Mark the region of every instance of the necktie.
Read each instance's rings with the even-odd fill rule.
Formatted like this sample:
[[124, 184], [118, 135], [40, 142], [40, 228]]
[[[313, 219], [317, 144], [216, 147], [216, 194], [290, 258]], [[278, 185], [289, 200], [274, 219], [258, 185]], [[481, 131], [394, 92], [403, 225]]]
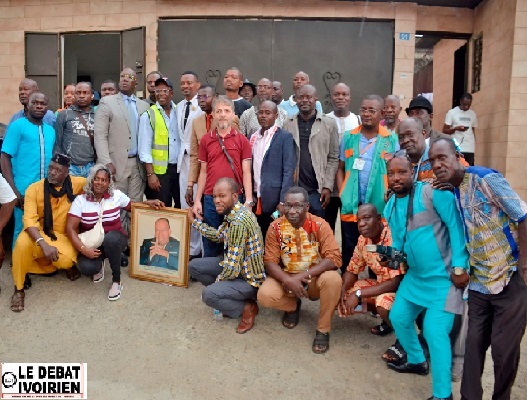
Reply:
[[206, 129], [207, 133], [211, 130], [212, 118], [212, 114], [207, 114], [206, 117]]
[[184, 122], [183, 126], [185, 130], [186, 126], [189, 114], [191, 102], [187, 100], [186, 105], [184, 118]]
[[129, 117], [131, 136], [131, 145], [130, 150], [136, 150], [137, 148], [137, 119], [136, 115], [134, 102], [133, 102], [131, 97], [130, 96], [127, 100], [127, 106]]

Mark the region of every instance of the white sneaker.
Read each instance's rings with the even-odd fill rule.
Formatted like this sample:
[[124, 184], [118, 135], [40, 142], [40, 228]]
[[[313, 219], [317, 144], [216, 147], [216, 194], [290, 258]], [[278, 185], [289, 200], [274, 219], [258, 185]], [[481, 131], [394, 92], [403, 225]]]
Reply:
[[121, 292], [123, 288], [123, 286], [121, 283], [113, 282], [111, 287], [109, 291], [108, 298], [110, 301], [114, 301], [119, 299], [121, 295]]
[[93, 275], [93, 282], [96, 283], [102, 282], [104, 279], [104, 271], [106, 266], [109, 265], [109, 261], [106, 257], [103, 262], [101, 268], [101, 270], [97, 273]]

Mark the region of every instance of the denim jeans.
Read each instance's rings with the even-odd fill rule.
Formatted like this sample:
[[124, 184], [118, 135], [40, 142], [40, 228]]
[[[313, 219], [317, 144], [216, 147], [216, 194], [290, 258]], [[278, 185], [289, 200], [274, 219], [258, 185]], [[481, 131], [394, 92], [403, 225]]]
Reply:
[[74, 165], [70, 165], [69, 170], [70, 175], [74, 176], [83, 177], [88, 177], [89, 172], [91, 168], [95, 165], [92, 161], [91, 163], [86, 164], [83, 166]]

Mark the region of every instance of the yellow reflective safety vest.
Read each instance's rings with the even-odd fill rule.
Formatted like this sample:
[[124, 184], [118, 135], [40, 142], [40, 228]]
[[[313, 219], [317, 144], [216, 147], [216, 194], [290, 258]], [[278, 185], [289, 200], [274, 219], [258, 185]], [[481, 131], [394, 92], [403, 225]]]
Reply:
[[[152, 147], [153, 170], [155, 174], [165, 174], [167, 170], [169, 153], [168, 155], [169, 147], [169, 132], [165, 122], [165, 120], [161, 110], [154, 104], [148, 109], [148, 113], [150, 124], [154, 133]], [[175, 106], [172, 102], [172, 105], [175, 109]]]

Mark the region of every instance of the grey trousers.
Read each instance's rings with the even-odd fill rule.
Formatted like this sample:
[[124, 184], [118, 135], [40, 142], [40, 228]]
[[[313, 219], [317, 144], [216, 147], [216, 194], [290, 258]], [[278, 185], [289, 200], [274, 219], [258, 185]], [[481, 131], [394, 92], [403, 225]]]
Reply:
[[256, 300], [257, 289], [249, 284], [246, 280], [239, 278], [232, 280], [220, 281], [216, 282], [216, 278], [221, 273], [222, 268], [219, 264], [223, 259], [223, 257], [207, 257], [203, 258], [195, 258], [188, 263], [189, 274], [200, 282], [205, 286], [202, 293], [202, 299], [204, 303], [211, 307], [220, 311], [225, 316], [232, 318], [237, 318], [241, 316], [246, 300]]

